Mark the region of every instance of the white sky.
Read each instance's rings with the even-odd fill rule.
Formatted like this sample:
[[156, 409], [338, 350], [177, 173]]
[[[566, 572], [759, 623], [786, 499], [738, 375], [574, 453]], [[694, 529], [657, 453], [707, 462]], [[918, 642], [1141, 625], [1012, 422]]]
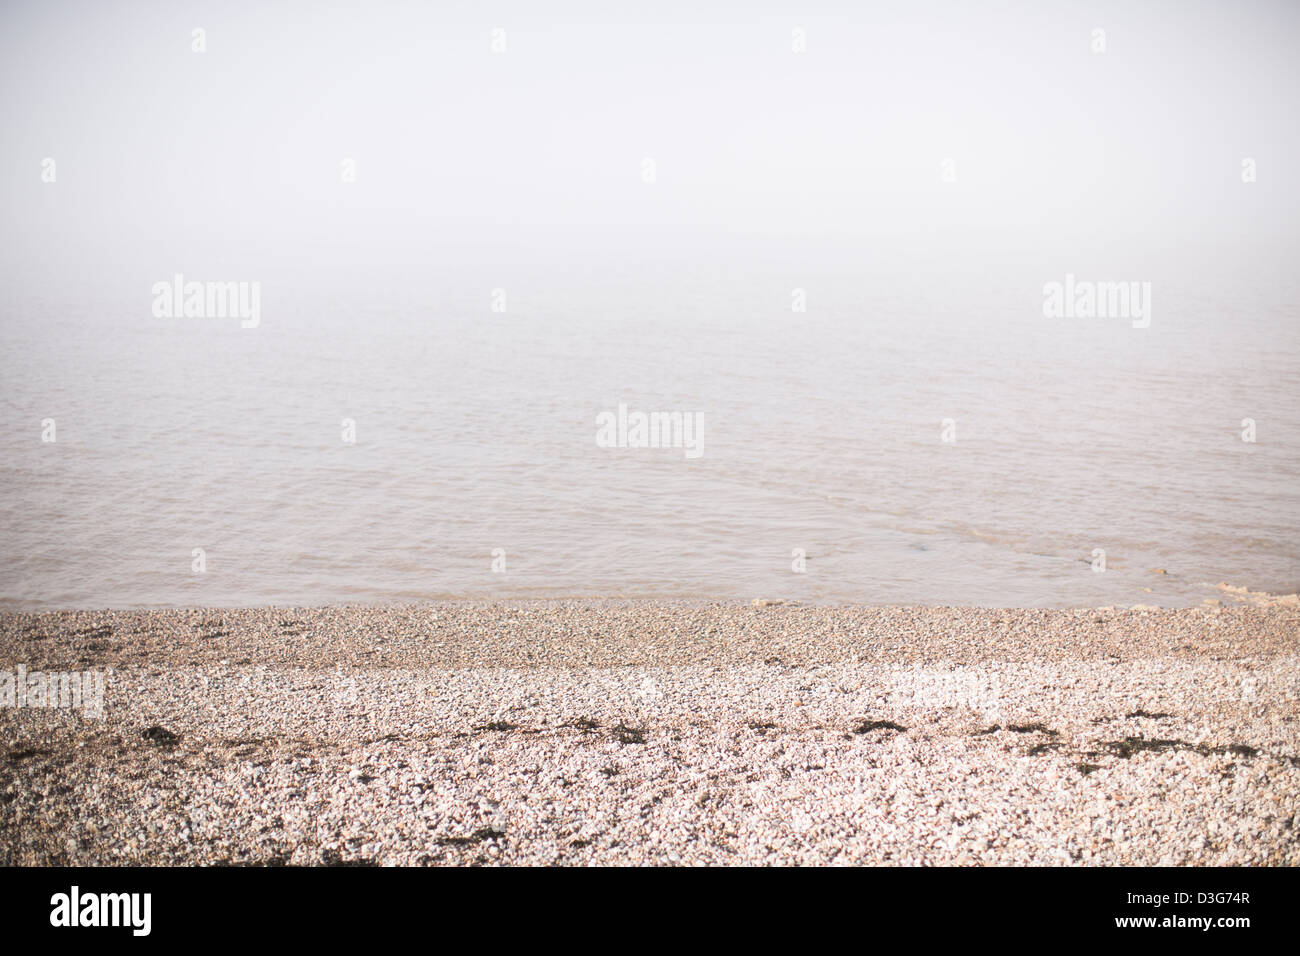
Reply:
[[[1296, 41], [1300, 39], [1300, 5], [1286, 2], [635, 4], [626, 16], [608, 4], [99, 2], [6, 4], [0, 12], [0, 130], [0, 263], [15, 273], [48, 262], [128, 265], [150, 275], [168, 275], [176, 259], [235, 248], [255, 264], [305, 254], [324, 272], [332, 261], [390, 263], [407, 255], [479, 258], [515, 241], [543, 256], [598, 256], [610, 247], [682, 250], [702, 242], [834, 240], [1014, 248], [1085, 245], [1167, 248], [1195, 242], [1245, 256], [1293, 243], [1300, 204]], [[1259, 182], [1240, 183], [1241, 158], [1257, 160]], [[39, 181], [44, 157], [57, 160], [57, 185]], [[492, 28], [504, 28], [509, 52], [491, 53]], [[808, 53], [791, 53], [793, 28], [806, 29]], [[342, 159], [356, 159], [357, 183], [340, 182]], [[190, 52], [194, 27], [206, 29], [207, 53]], [[1095, 27], [1106, 30], [1106, 54], [1089, 50]], [[656, 161], [657, 183], [641, 182], [641, 162]], [[944, 158], [955, 161], [956, 183], [940, 181]]]

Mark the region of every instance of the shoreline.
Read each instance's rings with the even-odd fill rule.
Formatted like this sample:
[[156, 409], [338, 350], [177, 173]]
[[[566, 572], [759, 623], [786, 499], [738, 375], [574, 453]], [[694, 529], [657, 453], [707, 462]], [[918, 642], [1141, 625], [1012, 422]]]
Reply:
[[[314, 604], [265, 602], [222, 604], [185, 604], [170, 602], [150, 604], [96, 605], [49, 605], [18, 598], [0, 598], [0, 616], [69, 613], [155, 613], [201, 611], [240, 611], [314, 609], [399, 609], [438, 606], [590, 605], [712, 606], [777, 605], [828, 608], [907, 608], [924, 609], [1081, 611], [1086, 610], [1185, 610], [1226, 606], [1300, 606], [1300, 592], [1257, 590], [1220, 581], [1216, 584], [1204, 582], [1200, 586], [1217, 597], [1201, 596], [1198, 601], [1158, 604], [1049, 604], [1020, 606], [1001, 604], [949, 604], [933, 602], [853, 601], [809, 597], [764, 599], [700, 593], [677, 594], [667, 597], [656, 593], [607, 595], [532, 593], [523, 592], [488, 597], [450, 593], [392, 600], [382, 598]], [[1168, 573], [1160, 567], [1147, 573]]]
[[1011, 609], [623, 601], [455, 602], [414, 605], [0, 613], [0, 667], [107, 673], [102, 719], [60, 709], [0, 708], [0, 864], [409, 864], [820, 863], [1298, 865], [1300, 857], [1300, 609], [1292, 605], [1157, 609]]

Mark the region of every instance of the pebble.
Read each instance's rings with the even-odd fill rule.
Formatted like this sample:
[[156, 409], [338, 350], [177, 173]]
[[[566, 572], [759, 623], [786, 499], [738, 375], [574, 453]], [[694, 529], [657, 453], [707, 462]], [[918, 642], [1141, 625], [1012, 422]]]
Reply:
[[[1300, 650], [1300, 609], [1286, 601], [1215, 608], [1043, 610], [615, 602], [516, 602], [373, 607], [0, 614], [0, 659], [48, 670], [114, 667], [100, 720], [56, 710], [0, 708], [0, 731], [9, 773], [0, 807], [0, 865], [121, 864], [300, 863], [705, 864], [1300, 865]], [[111, 629], [92, 654], [75, 634], [90, 627]]]

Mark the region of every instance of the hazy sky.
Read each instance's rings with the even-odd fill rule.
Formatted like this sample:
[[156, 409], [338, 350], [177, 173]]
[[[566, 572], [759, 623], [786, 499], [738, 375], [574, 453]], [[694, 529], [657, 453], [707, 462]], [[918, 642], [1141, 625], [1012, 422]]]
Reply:
[[[64, 274], [105, 264], [163, 276], [178, 262], [218, 265], [253, 279], [288, 259], [341, 264], [623, 255], [635, 250], [677, 252], [762, 241], [825, 251], [865, 243], [920, 249], [1171, 248], [1191, 243], [1254, 259], [1293, 241], [1297, 222], [1300, 96], [1294, 61], [1300, 14], [1296, 3], [655, 3], [618, 11], [610, 4], [7, 2], [0, 13], [1, 254], [12, 281], [56, 262]], [[1256, 161], [1258, 182], [1241, 183], [1241, 161]], [[43, 159], [56, 160], [57, 183], [40, 181]], [[206, 53], [192, 52], [194, 28], [205, 30]], [[343, 160], [355, 160], [356, 182], [342, 182]], [[792, 52], [795, 29], [804, 30], [806, 53]], [[505, 52], [493, 53], [493, 29], [504, 30]], [[655, 161], [655, 183], [642, 181], [645, 159]], [[1105, 53], [1092, 52], [1097, 28], [1105, 31]]]

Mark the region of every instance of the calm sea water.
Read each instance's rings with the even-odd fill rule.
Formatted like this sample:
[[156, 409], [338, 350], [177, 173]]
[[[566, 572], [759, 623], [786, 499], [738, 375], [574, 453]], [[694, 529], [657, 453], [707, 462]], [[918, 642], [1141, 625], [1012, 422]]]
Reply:
[[[623, 597], [781, 598], [817, 602], [1010, 605], [1199, 604], [1220, 581], [1278, 592], [1300, 588], [1300, 316], [1294, 287], [1184, 268], [1152, 275], [1089, 274], [1086, 261], [953, 270], [932, 263], [821, 271], [683, 259], [587, 269], [438, 269], [328, 278], [188, 271], [188, 278], [262, 280], [262, 325], [245, 331], [236, 320], [153, 319], [149, 287], [170, 270], [7, 296], [0, 326], [4, 357], [0, 436], [0, 607], [14, 608], [406, 602], [440, 598]], [[1041, 288], [1073, 267], [1082, 279], [1153, 279], [1153, 324], [1141, 330], [1124, 319], [1044, 319]], [[688, 459], [681, 449], [598, 448], [596, 416], [622, 402], [638, 410], [699, 412], [704, 419], [703, 456]], [[792, 289], [806, 289], [807, 313], [792, 312]], [[342, 419], [356, 421], [356, 444], [342, 441]], [[506, 289], [506, 312], [490, 309], [495, 287]], [[1242, 419], [1255, 420], [1257, 442], [1242, 441]], [[42, 420], [55, 420], [56, 441], [42, 442]], [[1105, 549], [1106, 572], [1093, 571], [1094, 549]], [[953, 419], [955, 441], [942, 441], [943, 419]], [[504, 549], [505, 571], [493, 571], [493, 549]], [[205, 572], [194, 572], [194, 549], [203, 549]]]

